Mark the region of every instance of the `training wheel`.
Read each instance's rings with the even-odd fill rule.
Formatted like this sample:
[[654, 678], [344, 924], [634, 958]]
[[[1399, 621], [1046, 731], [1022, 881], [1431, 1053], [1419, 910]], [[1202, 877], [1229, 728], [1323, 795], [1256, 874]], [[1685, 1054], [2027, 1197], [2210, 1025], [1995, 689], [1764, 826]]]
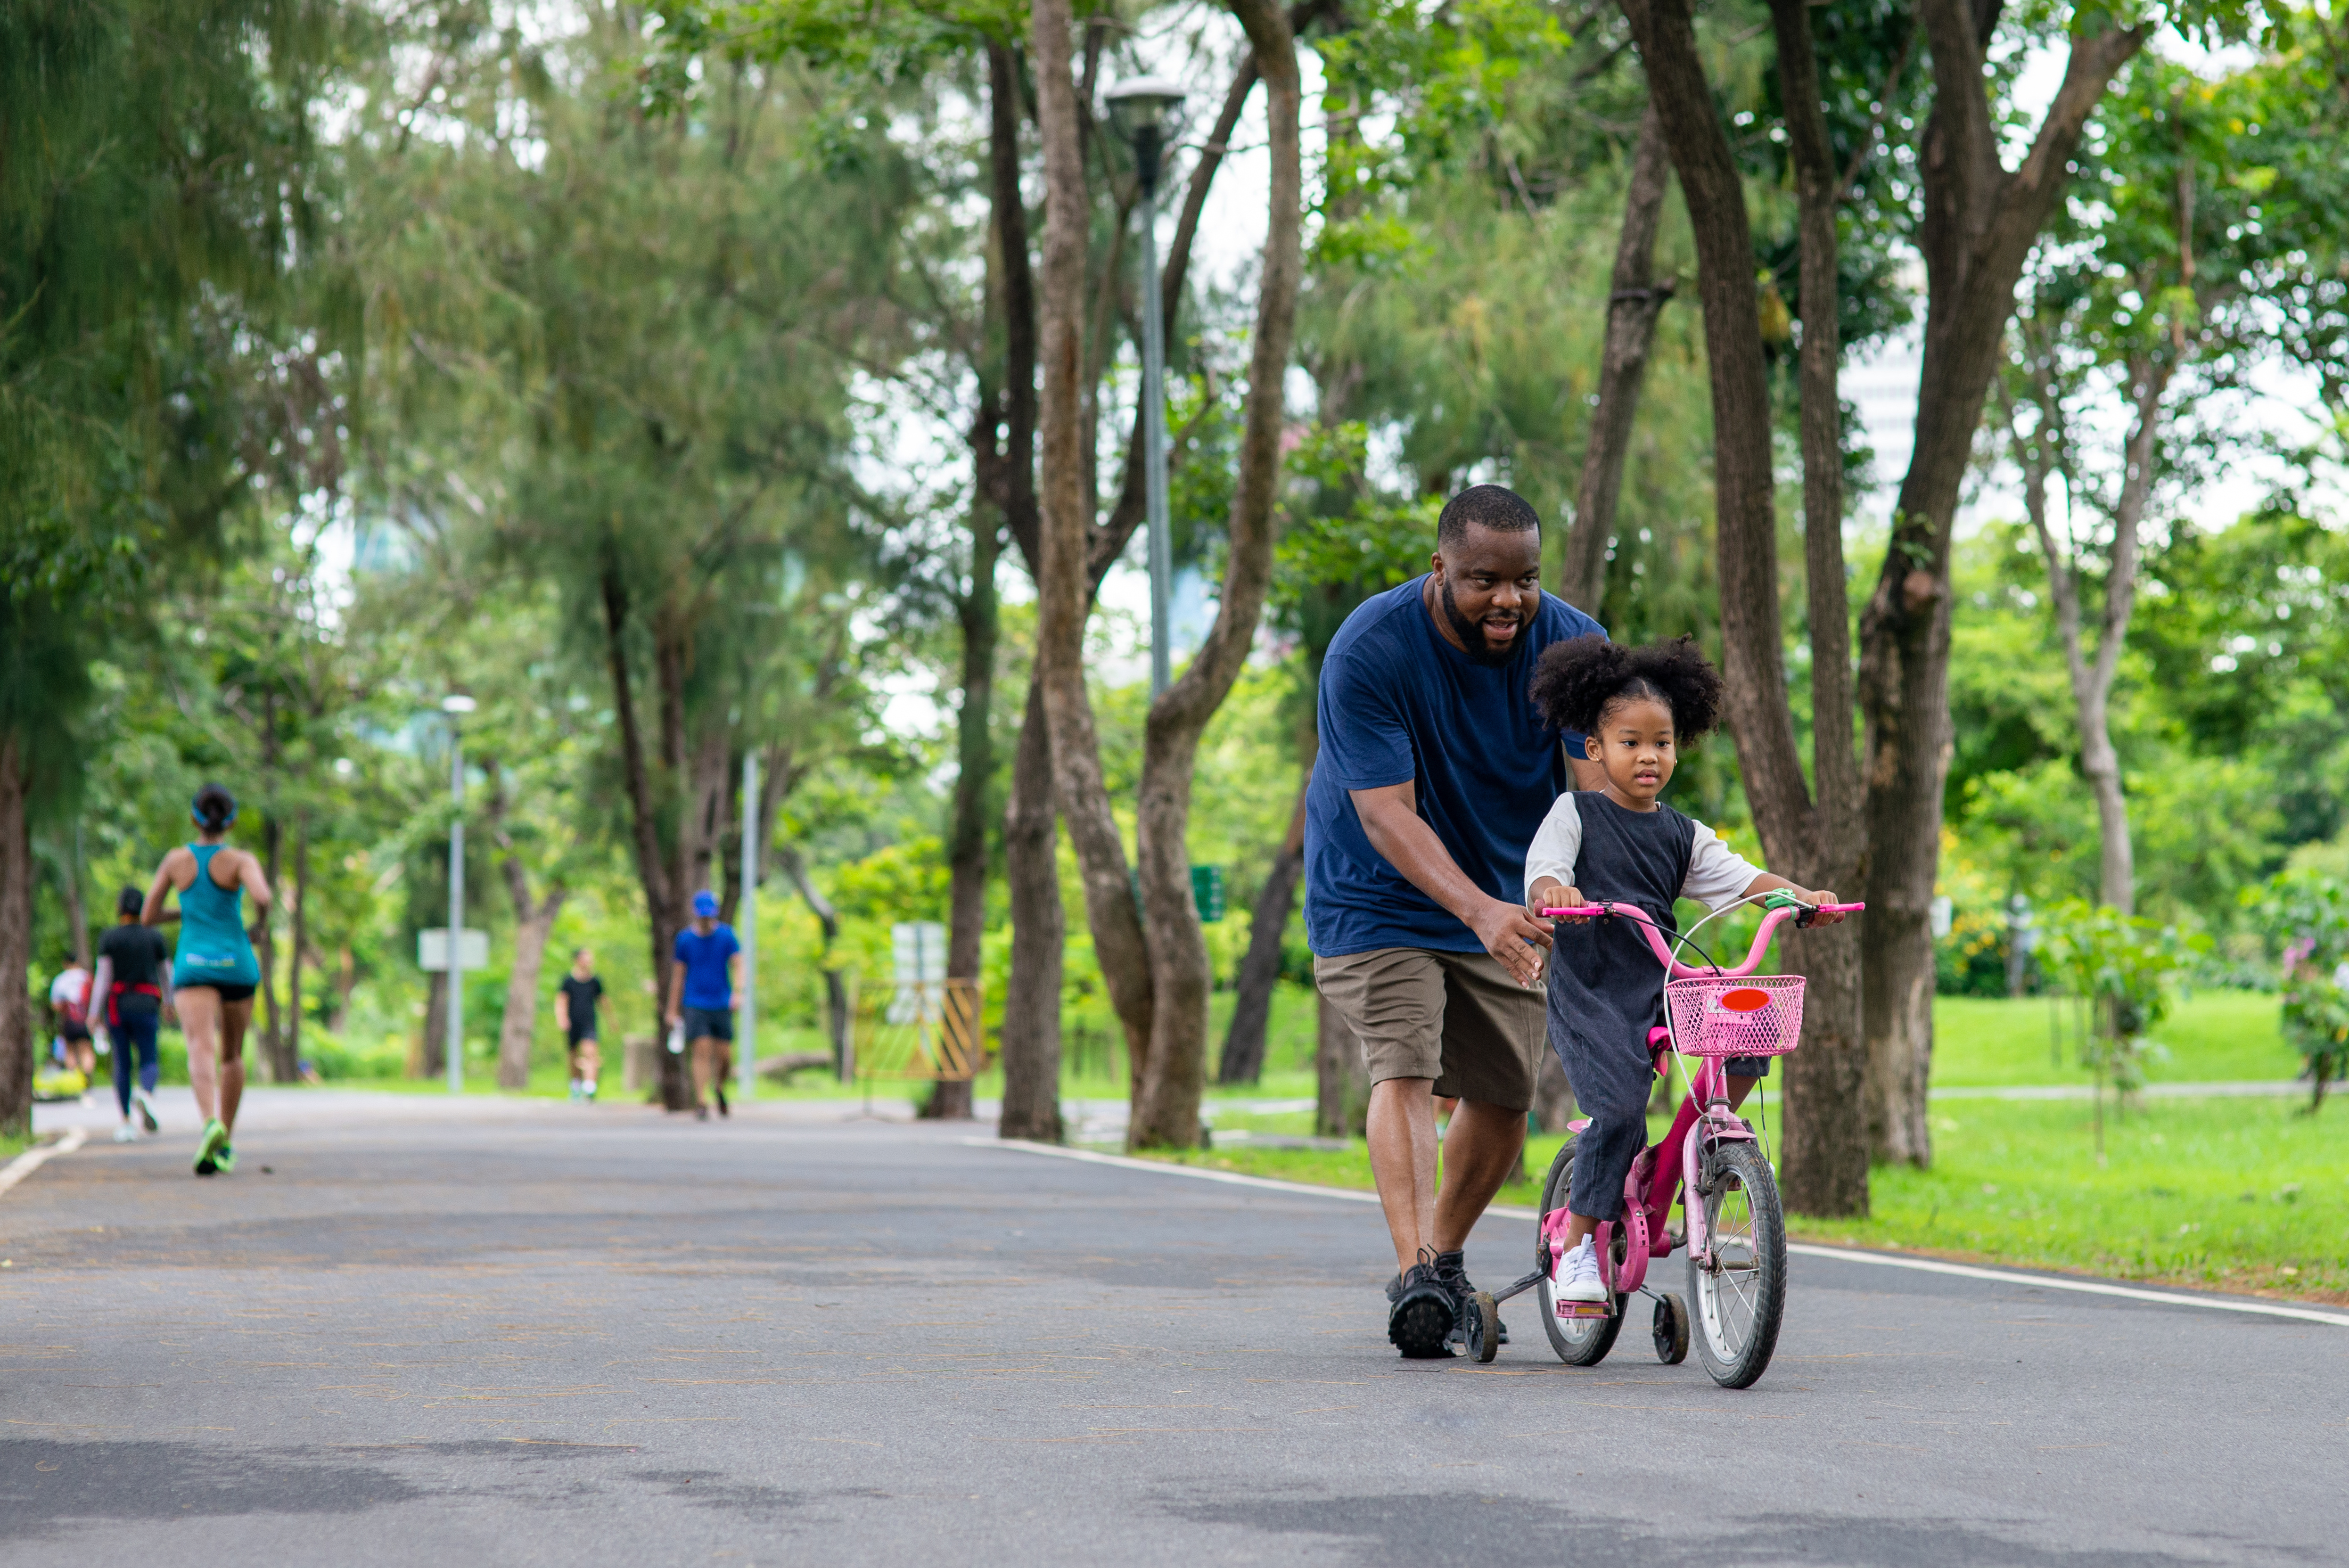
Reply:
[[1678, 1293], [1661, 1293], [1656, 1300], [1651, 1325], [1654, 1347], [1659, 1360], [1665, 1365], [1678, 1365], [1686, 1359], [1690, 1346], [1690, 1315], [1682, 1297]]
[[1469, 1302], [1471, 1319], [1467, 1347], [1471, 1356], [1477, 1363], [1489, 1364], [1496, 1358], [1498, 1346], [1498, 1320], [1496, 1305], [1490, 1294], [1479, 1291], [1474, 1294]]

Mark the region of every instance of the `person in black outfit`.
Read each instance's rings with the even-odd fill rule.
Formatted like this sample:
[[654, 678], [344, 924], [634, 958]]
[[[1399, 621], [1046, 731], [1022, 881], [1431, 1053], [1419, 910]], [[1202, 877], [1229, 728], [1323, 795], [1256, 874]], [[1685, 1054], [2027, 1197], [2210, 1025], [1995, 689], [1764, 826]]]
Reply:
[[158, 1031], [164, 997], [162, 981], [170, 957], [161, 933], [141, 923], [144, 896], [138, 888], [125, 886], [118, 896], [119, 923], [102, 935], [90, 995], [90, 1016], [109, 1031], [121, 1123], [115, 1135], [116, 1141], [131, 1141], [140, 1135], [133, 1119], [134, 1098], [132, 1073], [136, 1068], [135, 1109], [146, 1133], [155, 1133], [160, 1126], [151, 1099], [159, 1078]]
[[592, 1101], [595, 1097], [600, 1068], [597, 1007], [604, 992], [603, 982], [595, 975], [592, 951], [584, 947], [575, 950], [571, 968], [560, 985], [555, 1005], [557, 1023], [564, 1031], [571, 1062], [571, 1099]]

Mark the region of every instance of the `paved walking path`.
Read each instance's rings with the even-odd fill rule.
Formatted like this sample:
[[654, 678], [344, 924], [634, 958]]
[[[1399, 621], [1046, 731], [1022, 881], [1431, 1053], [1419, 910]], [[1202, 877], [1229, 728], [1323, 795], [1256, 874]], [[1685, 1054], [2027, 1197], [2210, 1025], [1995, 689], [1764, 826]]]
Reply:
[[[1695, 1365], [1659, 1367], [1635, 1329], [1600, 1368], [1560, 1367], [1522, 1299], [1506, 1311], [1518, 1339], [1494, 1367], [1401, 1363], [1382, 1339], [1383, 1232], [1371, 1204], [968, 1144], [971, 1128], [802, 1124], [772, 1108], [704, 1127], [636, 1107], [259, 1094], [233, 1178], [191, 1179], [186, 1136], [127, 1147], [93, 1140], [0, 1196], [0, 1559], [99, 1564], [589, 1563], [1852, 1563], [2084, 1568], [2334, 1559], [2349, 1328], [1799, 1256], [1778, 1361], [1754, 1391], [1719, 1391]], [[1516, 1274], [1532, 1226], [1495, 1217], [1470, 1252], [1480, 1280]]]

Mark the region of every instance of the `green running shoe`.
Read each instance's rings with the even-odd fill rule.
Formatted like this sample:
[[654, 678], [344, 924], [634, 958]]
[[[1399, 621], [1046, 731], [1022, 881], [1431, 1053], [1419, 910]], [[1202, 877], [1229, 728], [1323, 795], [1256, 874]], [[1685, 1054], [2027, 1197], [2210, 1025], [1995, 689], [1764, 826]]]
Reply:
[[220, 1145], [214, 1156], [215, 1168], [219, 1173], [228, 1173], [233, 1171], [235, 1163], [235, 1156], [233, 1148], [229, 1142], [223, 1140]]
[[207, 1121], [202, 1134], [193, 1164], [194, 1173], [200, 1176], [212, 1175], [219, 1168], [219, 1157], [228, 1145], [228, 1133], [222, 1123], [215, 1118]]

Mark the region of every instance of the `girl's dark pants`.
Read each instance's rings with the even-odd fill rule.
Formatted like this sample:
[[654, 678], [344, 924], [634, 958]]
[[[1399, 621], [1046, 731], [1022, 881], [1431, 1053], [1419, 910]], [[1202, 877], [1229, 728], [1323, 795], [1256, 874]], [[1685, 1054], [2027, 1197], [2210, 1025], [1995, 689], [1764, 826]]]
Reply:
[[118, 1021], [111, 1026], [114, 1081], [121, 1113], [127, 1119], [131, 1111], [133, 1056], [135, 1050], [139, 1088], [151, 1094], [159, 1079], [158, 1043], [159, 1012], [132, 1010], [128, 1007], [118, 1007]]

